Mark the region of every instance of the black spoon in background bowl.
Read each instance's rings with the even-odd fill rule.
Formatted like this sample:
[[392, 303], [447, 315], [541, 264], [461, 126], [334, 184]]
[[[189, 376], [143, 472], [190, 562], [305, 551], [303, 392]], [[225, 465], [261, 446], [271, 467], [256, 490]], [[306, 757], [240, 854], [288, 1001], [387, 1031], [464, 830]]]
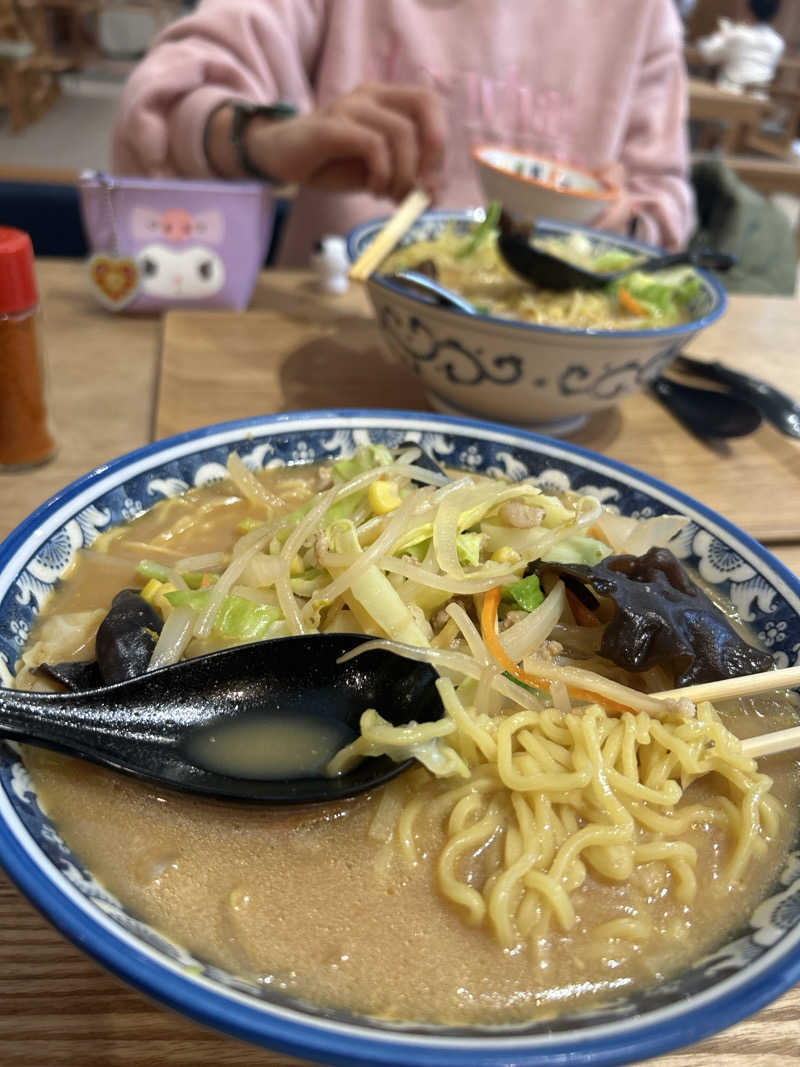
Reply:
[[[165, 786], [221, 798], [276, 804], [330, 803], [375, 788], [405, 771], [414, 760], [397, 763], [386, 756], [367, 758], [347, 774], [331, 778], [321, 772], [330, 757], [358, 736], [360, 715], [371, 706], [394, 725], [437, 720], [444, 713], [435, 685], [438, 674], [432, 667], [382, 650], [370, 650], [340, 665], [338, 659], [369, 639], [358, 634], [312, 634], [247, 644], [164, 667], [115, 684], [77, 692], [49, 693], [0, 689], [0, 737], [67, 753]], [[295, 768], [275, 762], [276, 729], [293, 734], [299, 718], [303, 732], [297, 741], [302, 748]], [[310, 755], [305, 745], [310, 731], [323, 740]], [[261, 763], [254, 755], [260, 742], [265, 754]]]
[[554, 291], [603, 288], [635, 272], [651, 273], [679, 265], [686, 265], [725, 272], [737, 263], [736, 256], [711, 250], [687, 250], [648, 257], [640, 254], [630, 265], [616, 271], [602, 272], [578, 265], [535, 244], [537, 229], [526, 224], [520, 225], [504, 211], [500, 217], [497, 245], [499, 253], [509, 268], [524, 281]]
[[499, 233], [497, 241], [499, 251], [506, 264], [520, 278], [539, 287], [555, 291], [603, 288], [635, 272], [651, 273], [679, 265], [686, 265], [719, 271], [729, 270], [736, 261], [732, 255], [708, 250], [684, 251], [646, 258], [642, 256], [623, 269], [610, 272], [597, 272], [571, 262], [532, 243], [533, 236], [514, 230]]

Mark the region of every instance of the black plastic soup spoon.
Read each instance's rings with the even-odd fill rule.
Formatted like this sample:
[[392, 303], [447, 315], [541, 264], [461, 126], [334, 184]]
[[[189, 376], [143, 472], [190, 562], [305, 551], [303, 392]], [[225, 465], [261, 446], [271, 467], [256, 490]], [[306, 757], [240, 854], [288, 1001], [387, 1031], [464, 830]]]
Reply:
[[687, 385], [662, 375], [651, 383], [652, 392], [676, 418], [694, 434], [702, 438], [733, 438], [746, 436], [756, 431], [762, 423], [762, 413], [744, 398], [733, 393]]
[[[368, 639], [358, 634], [312, 634], [252, 643], [174, 664], [113, 685], [72, 693], [48, 693], [0, 689], [0, 737], [74, 755], [163, 785], [222, 798], [282, 804], [302, 804], [335, 801], [373, 788], [404, 772], [413, 760], [397, 763], [385, 756], [366, 758], [348, 774], [330, 778], [321, 770], [334, 753], [358, 736], [360, 715], [371, 706], [395, 725], [439, 719], [444, 712], [434, 683], [438, 676], [433, 668], [382, 650], [371, 650], [340, 665], [337, 659]], [[299, 723], [307, 730], [298, 740], [298, 767], [274, 764], [272, 756]], [[307, 742], [310, 736], [325, 738], [316, 755], [318, 766], [312, 768]], [[259, 767], [259, 744], [266, 760]]]
[[652, 272], [683, 264], [723, 271], [730, 269], [736, 261], [734, 256], [709, 250], [685, 251], [639, 259], [623, 269], [604, 273], [579, 266], [532, 243], [532, 235], [515, 229], [499, 233], [497, 241], [500, 254], [512, 271], [524, 280], [545, 288], [557, 291], [578, 288], [585, 289], [602, 288], [635, 272]]
[[724, 385], [735, 395], [759, 410], [764, 417], [781, 432], [789, 436], [800, 438], [800, 404], [781, 390], [760, 378], [733, 369], [717, 361], [698, 360], [682, 354], [676, 358], [674, 365], [679, 369]]

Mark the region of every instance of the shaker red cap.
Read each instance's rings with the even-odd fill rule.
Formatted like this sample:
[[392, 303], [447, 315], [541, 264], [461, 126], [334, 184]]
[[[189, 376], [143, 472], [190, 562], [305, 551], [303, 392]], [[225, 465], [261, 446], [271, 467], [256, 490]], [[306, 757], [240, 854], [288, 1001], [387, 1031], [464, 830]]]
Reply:
[[39, 299], [35, 276], [33, 248], [29, 235], [24, 231], [9, 227], [0, 226], [0, 314], [13, 314], [22, 312], [32, 308], [38, 303]]

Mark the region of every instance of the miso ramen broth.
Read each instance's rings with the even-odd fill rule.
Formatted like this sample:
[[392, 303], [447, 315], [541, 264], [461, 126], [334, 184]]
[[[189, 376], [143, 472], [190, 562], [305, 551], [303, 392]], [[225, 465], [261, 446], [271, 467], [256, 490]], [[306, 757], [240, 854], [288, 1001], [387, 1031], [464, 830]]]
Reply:
[[[800, 779], [790, 755], [760, 761], [758, 770], [771, 776], [779, 815], [776, 832], [765, 835], [741, 882], [730, 886], [724, 873], [738, 842], [722, 817], [687, 826], [681, 842], [698, 853], [694, 874], [701, 889], [691, 904], [681, 903], [677, 875], [660, 860], [638, 866], [627, 879], [604, 877], [587, 863], [584, 881], [570, 893], [577, 921], [566, 931], [553, 921], [541, 937], [505, 947], [441, 893], [436, 866], [449, 837], [441, 806], [430, 802], [402, 821], [417, 795], [435, 796], [453, 787], [419, 766], [375, 794], [330, 806], [281, 810], [232, 805], [166, 791], [57, 754], [26, 747], [24, 758], [43, 808], [83, 863], [131, 912], [202, 959], [254, 981], [320, 1005], [392, 1019], [450, 1023], [504, 1023], [543, 1017], [605, 1001], [671, 976], [723, 941], [746, 917], [771, 884], [795, 835]], [[88, 658], [97, 624], [119, 589], [145, 585], [136, 568], [143, 558], [166, 562], [231, 550], [246, 521], [264, 514], [229, 483], [219, 483], [164, 502], [83, 552], [46, 606], [28, 644], [27, 664], [17, 673], [19, 687], [44, 686], [42, 676], [29, 670], [36, 662]], [[719, 709], [727, 726], [740, 738], [793, 724], [796, 713], [786, 700], [770, 697]], [[327, 479], [316, 467], [262, 472], [258, 483], [296, 509]], [[498, 833], [470, 858], [457, 861], [464, 884], [481, 885], [509, 845]], [[720, 784], [713, 773], [692, 784], [678, 807], [714, 808]], [[227, 641], [215, 636], [194, 644], [195, 654], [223, 646]]]

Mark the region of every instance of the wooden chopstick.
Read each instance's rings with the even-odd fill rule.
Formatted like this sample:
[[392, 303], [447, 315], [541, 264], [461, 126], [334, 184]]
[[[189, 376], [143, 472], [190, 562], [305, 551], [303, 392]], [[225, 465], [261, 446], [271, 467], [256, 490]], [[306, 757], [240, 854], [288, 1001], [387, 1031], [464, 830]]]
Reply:
[[775, 754], [800, 747], [800, 727], [794, 727], [772, 732], [742, 740], [742, 753], [749, 758], [756, 758], [767, 755]]
[[685, 697], [695, 703], [702, 701], [717, 701], [738, 698], [800, 685], [800, 665], [760, 673], [660, 692], [652, 695], [660, 699], [677, 700]]
[[[738, 698], [800, 685], [800, 665], [755, 674], [661, 692], [653, 695], [661, 699], [678, 699], [685, 697], [695, 703], [702, 701], [718, 701]], [[768, 733], [742, 741], [742, 753], [749, 758], [756, 758], [800, 747], [800, 726]]]
[[349, 273], [350, 280], [364, 281], [375, 271], [394, 248], [397, 243], [430, 204], [430, 196], [424, 190], [414, 189], [406, 196], [387, 223], [351, 266]]

